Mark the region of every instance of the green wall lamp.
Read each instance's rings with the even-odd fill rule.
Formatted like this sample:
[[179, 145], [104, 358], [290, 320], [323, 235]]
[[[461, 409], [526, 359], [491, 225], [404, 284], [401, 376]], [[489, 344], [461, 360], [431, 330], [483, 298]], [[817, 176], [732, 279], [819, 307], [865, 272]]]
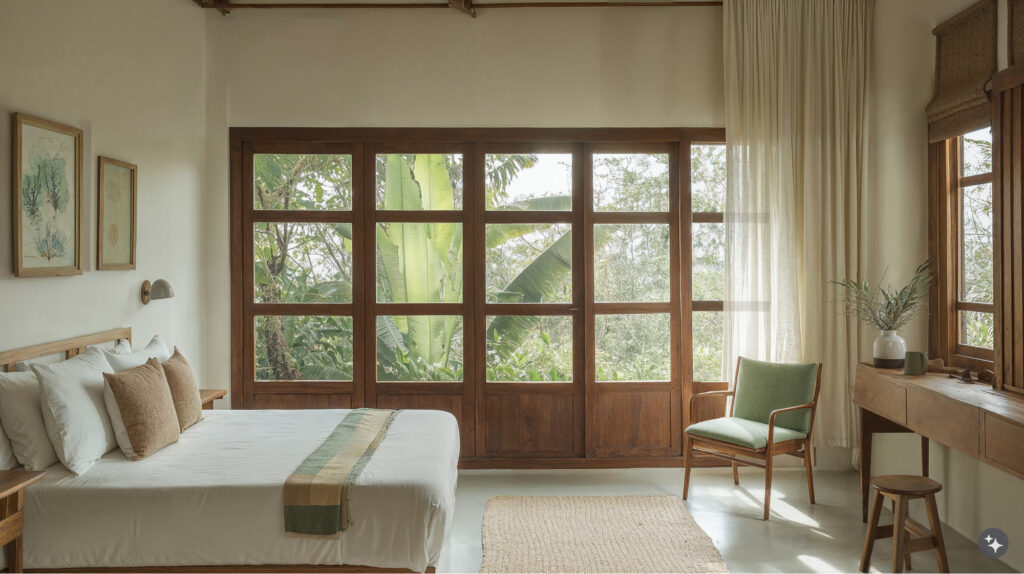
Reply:
[[149, 280], [143, 282], [141, 290], [141, 299], [143, 304], [147, 304], [152, 300], [174, 298], [174, 292], [169, 282], [163, 279], [159, 279], [151, 284]]

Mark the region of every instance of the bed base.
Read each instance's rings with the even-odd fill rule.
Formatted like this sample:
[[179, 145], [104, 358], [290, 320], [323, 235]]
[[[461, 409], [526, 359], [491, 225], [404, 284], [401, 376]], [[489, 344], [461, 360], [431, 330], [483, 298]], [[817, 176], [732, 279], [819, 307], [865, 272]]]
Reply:
[[[385, 573], [413, 573], [417, 571], [407, 569], [371, 567], [354, 565], [213, 565], [207, 566], [198, 565], [194, 566], [157, 566], [135, 567], [92, 567], [57, 569], [40, 569], [26, 568], [24, 572], [87, 573], [243, 573], [366, 573], [372, 574]], [[435, 567], [428, 567], [425, 572], [431, 574], [435, 574]]]

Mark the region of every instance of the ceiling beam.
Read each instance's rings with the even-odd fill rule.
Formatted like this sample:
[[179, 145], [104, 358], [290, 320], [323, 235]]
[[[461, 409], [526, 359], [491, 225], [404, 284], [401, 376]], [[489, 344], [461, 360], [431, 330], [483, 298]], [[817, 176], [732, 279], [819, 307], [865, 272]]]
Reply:
[[472, 0], [447, 0], [450, 7], [460, 11], [474, 18], [476, 17], [476, 12], [473, 6]]
[[194, 0], [194, 2], [203, 8], [210, 8], [218, 10], [223, 15], [230, 14], [231, 8], [229, 4], [229, 0]]
[[447, 2], [370, 2], [357, 1], [351, 2], [297, 2], [293, 3], [277, 2], [258, 3], [254, 2], [233, 2], [229, 0], [193, 0], [199, 7], [216, 9], [226, 15], [233, 10], [244, 9], [315, 9], [325, 8], [346, 9], [386, 9], [421, 8], [454, 8], [475, 18], [477, 9], [496, 8], [597, 8], [620, 7], [638, 8], [645, 7], [699, 7], [722, 6], [722, 0], [668, 0], [664, 1], [650, 0], [521, 0], [510, 2], [487, 2], [474, 4], [472, 0], [447, 0]]

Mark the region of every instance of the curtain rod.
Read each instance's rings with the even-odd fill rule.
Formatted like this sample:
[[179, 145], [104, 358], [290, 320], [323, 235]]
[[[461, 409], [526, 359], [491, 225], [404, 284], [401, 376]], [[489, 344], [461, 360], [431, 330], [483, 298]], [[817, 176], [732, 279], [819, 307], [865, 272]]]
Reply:
[[[640, 1], [636, 2], [620, 1], [561, 1], [545, 2], [541, 1], [515, 2], [472, 3], [473, 8], [581, 8], [604, 7], [713, 7], [722, 5], [721, 0], [687, 2], [683, 1]], [[280, 3], [222, 3], [207, 3], [203, 7], [217, 9], [223, 12], [238, 9], [315, 9], [325, 8], [348, 9], [407, 8], [450, 8], [450, 3]]]

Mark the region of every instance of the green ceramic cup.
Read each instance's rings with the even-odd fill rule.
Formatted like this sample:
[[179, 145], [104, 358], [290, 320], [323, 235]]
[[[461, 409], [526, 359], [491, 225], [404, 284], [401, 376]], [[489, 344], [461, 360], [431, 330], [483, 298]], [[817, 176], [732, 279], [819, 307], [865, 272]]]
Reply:
[[923, 375], [927, 373], [928, 365], [928, 357], [927, 353], [921, 352], [916, 352], [908, 351], [906, 354], [904, 368], [904, 373], [908, 375]]

